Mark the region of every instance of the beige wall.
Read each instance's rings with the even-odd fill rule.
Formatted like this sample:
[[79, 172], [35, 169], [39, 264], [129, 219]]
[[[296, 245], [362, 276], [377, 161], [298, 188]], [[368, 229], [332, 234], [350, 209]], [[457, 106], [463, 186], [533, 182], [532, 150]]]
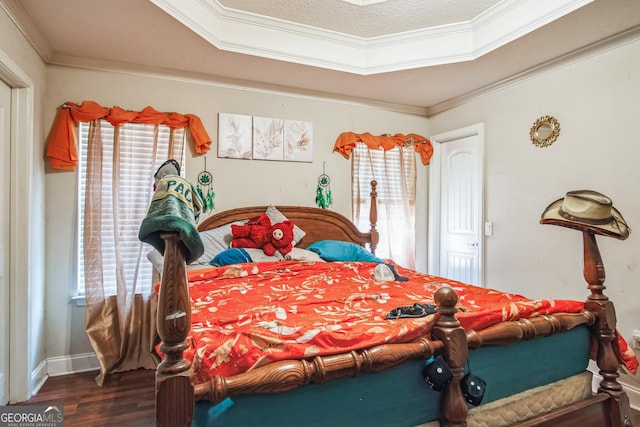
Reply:
[[[502, 89], [430, 118], [354, 104], [219, 86], [209, 83], [56, 67], [46, 67], [36, 54], [5, 14], [0, 12], [0, 50], [32, 79], [34, 94], [34, 127], [26, 162], [14, 166], [30, 171], [25, 193], [31, 208], [25, 215], [30, 226], [24, 238], [29, 269], [29, 324], [17, 327], [31, 328], [32, 350], [30, 365], [34, 368], [46, 358], [67, 357], [91, 351], [84, 334], [84, 311], [69, 301], [74, 284], [76, 173], [43, 171], [44, 138], [54, 118], [56, 108], [65, 101], [95, 100], [103, 105], [139, 110], [148, 104], [160, 110], [199, 114], [214, 141], [217, 133], [217, 113], [224, 112], [312, 121], [314, 126], [314, 162], [309, 164], [218, 159], [214, 150], [207, 157], [207, 167], [213, 172], [217, 209], [225, 209], [239, 205], [272, 203], [313, 205], [316, 180], [326, 160], [326, 172], [331, 176], [335, 199], [334, 209], [349, 216], [350, 162], [330, 152], [337, 135], [344, 131], [381, 133], [414, 132], [431, 135], [481, 122], [485, 124], [485, 220], [494, 222], [494, 235], [486, 239], [485, 282], [491, 287], [532, 296], [584, 299], [587, 293], [582, 275], [582, 250], [579, 232], [537, 223], [545, 206], [571, 189], [591, 188], [609, 195], [630, 224], [633, 233], [627, 241], [598, 238], [607, 274], [607, 292], [616, 304], [620, 331], [629, 339], [632, 329], [640, 329], [640, 289], [636, 286], [640, 245], [636, 230], [640, 225], [640, 200], [638, 196], [640, 145], [635, 141], [639, 133], [638, 104], [640, 97], [640, 41], [635, 41]], [[541, 149], [529, 144], [529, 127], [539, 116], [547, 114], [557, 116], [562, 126], [560, 138], [552, 147]], [[425, 266], [427, 168], [420, 167], [419, 178], [418, 236], [419, 260]], [[187, 162], [187, 177], [194, 179], [205, 163], [191, 154]]]
[[[640, 196], [638, 190], [640, 182], [640, 145], [637, 138], [640, 133], [640, 40], [636, 40], [502, 89], [430, 118], [432, 135], [480, 122], [485, 122], [485, 220], [494, 222], [494, 235], [486, 238], [485, 282], [488, 286], [537, 298], [553, 297], [584, 300], [588, 294], [582, 274], [582, 238], [580, 233], [566, 228], [539, 224], [540, 215], [548, 204], [572, 190], [593, 189], [609, 196], [632, 228], [631, 236], [625, 241], [602, 237], [597, 238], [606, 271], [606, 293], [616, 304], [619, 331], [630, 341], [633, 329], [640, 329], [640, 288], [637, 283], [640, 272]], [[560, 121], [561, 133], [556, 143], [546, 148], [537, 148], [529, 142], [529, 130], [534, 121], [542, 115], [553, 115]]]
[[4, 249], [9, 252], [11, 260], [9, 270], [5, 275], [10, 280], [11, 327], [9, 351], [11, 355], [10, 401], [25, 400], [44, 378], [46, 361], [45, 302], [47, 290], [45, 286], [44, 211], [44, 163], [42, 155], [44, 147], [42, 123], [42, 102], [45, 90], [46, 65], [4, 11], [0, 7], [0, 78], [12, 88], [11, 123], [4, 124], [11, 126], [11, 197], [2, 200], [3, 208], [9, 205], [11, 213], [11, 244]]
[[[314, 150], [312, 163], [256, 161], [217, 158], [216, 144], [206, 156], [208, 170], [213, 173], [213, 187], [216, 193], [216, 210], [223, 210], [244, 205], [282, 204], [315, 206], [315, 194], [318, 176], [323, 172], [323, 162], [330, 177], [334, 200], [333, 210], [351, 217], [351, 185], [350, 162], [331, 150], [340, 132], [409, 133], [428, 134], [428, 122], [425, 117], [354, 104], [238, 88], [223, 87], [212, 83], [140, 76], [123, 73], [103, 72], [53, 66], [48, 68], [48, 91], [44, 107], [47, 130], [53, 121], [56, 109], [66, 101], [93, 100], [105, 106], [117, 105], [126, 109], [139, 110], [149, 105], [159, 110], [195, 114], [199, 116], [213, 140], [217, 141], [217, 114], [221, 112], [309, 121], [313, 123]], [[47, 348], [49, 358], [91, 352], [84, 333], [84, 310], [68, 300], [75, 281], [75, 266], [76, 186], [76, 172], [50, 172], [46, 176], [47, 200], [47, 287], [53, 291], [47, 301], [47, 336], [51, 338]], [[418, 232], [426, 237], [426, 181], [427, 167], [419, 167], [419, 190], [423, 197], [419, 205]], [[204, 167], [204, 156], [195, 156], [190, 149], [186, 163], [186, 176], [195, 182], [197, 175]], [[427, 265], [424, 250], [420, 255], [422, 266]]]

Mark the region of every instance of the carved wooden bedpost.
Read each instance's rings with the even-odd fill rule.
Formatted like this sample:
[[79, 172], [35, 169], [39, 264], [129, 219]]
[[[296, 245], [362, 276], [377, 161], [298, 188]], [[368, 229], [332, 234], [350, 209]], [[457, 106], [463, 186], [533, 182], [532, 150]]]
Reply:
[[468, 354], [467, 337], [466, 333], [455, 316], [456, 310], [455, 306], [458, 301], [458, 297], [455, 291], [449, 286], [442, 286], [436, 292], [434, 296], [440, 315], [433, 329], [433, 337], [443, 342], [442, 354], [453, 374], [453, 378], [444, 391], [441, 404], [442, 412], [441, 426], [451, 427], [456, 426], [466, 426], [467, 405], [461, 390], [461, 381], [464, 376], [464, 366], [467, 362]]
[[160, 349], [166, 356], [162, 363], [157, 367], [156, 378], [156, 425], [170, 427], [187, 426], [191, 424], [194, 410], [194, 389], [190, 362], [184, 359], [183, 352], [187, 347], [186, 340], [191, 324], [191, 311], [184, 251], [184, 245], [181, 240], [179, 233], [173, 232], [160, 234], [165, 243], [163, 274], [162, 272], [160, 292], [158, 301], [157, 330], [162, 342]]
[[600, 369], [599, 373], [603, 378], [597, 392], [610, 394], [617, 404], [610, 410], [611, 425], [618, 426], [631, 426], [628, 397], [617, 380], [618, 376], [619, 362], [613, 349], [614, 342], [617, 338], [616, 331], [616, 315], [614, 305], [604, 293], [605, 271], [601, 256], [598, 248], [595, 235], [588, 231], [583, 231], [584, 259], [583, 274], [591, 292], [585, 304], [586, 309], [597, 314], [597, 322], [592, 328], [592, 334], [598, 339], [597, 365]]
[[371, 253], [375, 255], [375, 251], [379, 240], [379, 234], [376, 228], [377, 220], [377, 180], [372, 180], [370, 184], [371, 185], [370, 200], [370, 211], [369, 215], [370, 221], [370, 230], [371, 236], [370, 249]]

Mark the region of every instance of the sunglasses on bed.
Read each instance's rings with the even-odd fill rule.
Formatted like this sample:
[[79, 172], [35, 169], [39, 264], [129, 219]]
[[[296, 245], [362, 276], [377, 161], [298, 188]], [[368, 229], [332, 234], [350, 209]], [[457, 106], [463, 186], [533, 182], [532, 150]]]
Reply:
[[426, 316], [430, 314], [434, 314], [437, 310], [437, 305], [429, 304], [419, 304], [417, 303], [411, 306], [404, 306], [398, 307], [390, 311], [387, 315], [385, 319], [412, 318], [418, 317], [422, 317]]

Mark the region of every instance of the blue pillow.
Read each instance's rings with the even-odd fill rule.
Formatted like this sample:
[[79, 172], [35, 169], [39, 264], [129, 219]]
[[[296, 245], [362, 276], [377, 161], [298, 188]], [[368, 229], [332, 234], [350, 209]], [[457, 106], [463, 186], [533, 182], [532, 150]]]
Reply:
[[382, 260], [371, 253], [361, 246], [351, 242], [331, 240], [323, 240], [314, 243], [306, 248], [306, 249], [317, 253], [320, 257], [326, 261], [357, 261], [383, 263]]
[[218, 266], [224, 266], [232, 264], [245, 263], [253, 262], [250, 256], [246, 250], [242, 248], [231, 248], [221, 252], [214, 257], [210, 262], [211, 265]]

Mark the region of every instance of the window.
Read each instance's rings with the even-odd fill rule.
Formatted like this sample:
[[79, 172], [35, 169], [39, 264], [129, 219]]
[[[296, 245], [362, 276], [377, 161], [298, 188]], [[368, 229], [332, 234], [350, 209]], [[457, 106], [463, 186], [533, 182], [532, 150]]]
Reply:
[[[145, 254], [154, 248], [138, 240], [138, 230], [149, 206], [153, 190], [153, 173], [167, 158], [174, 158], [184, 165], [184, 129], [174, 129], [161, 125], [130, 123], [115, 128], [105, 120], [95, 121], [94, 132], [98, 132], [98, 149], [89, 150], [89, 141], [97, 139], [90, 135], [91, 123], [79, 123], [79, 164], [78, 247], [77, 296], [84, 296], [86, 278], [85, 259], [85, 226], [94, 226], [92, 234], [97, 236], [100, 256], [96, 258], [101, 265], [101, 275], [105, 296], [115, 295], [118, 287], [125, 283], [127, 287], [137, 293], [148, 294], [151, 290], [153, 269]], [[86, 209], [87, 188], [93, 188], [92, 209]], [[87, 180], [90, 160], [95, 166], [93, 176], [100, 175], [88, 184]]]
[[370, 180], [377, 180], [377, 210], [378, 214], [377, 229], [380, 235], [380, 240], [376, 250], [376, 255], [381, 258], [389, 258], [406, 268], [415, 269], [415, 206], [416, 164], [414, 147], [410, 145], [394, 148], [387, 151], [369, 149], [364, 143], [358, 143], [352, 152], [352, 203], [354, 222], [362, 230], [370, 229], [369, 208], [371, 203], [370, 190]]

